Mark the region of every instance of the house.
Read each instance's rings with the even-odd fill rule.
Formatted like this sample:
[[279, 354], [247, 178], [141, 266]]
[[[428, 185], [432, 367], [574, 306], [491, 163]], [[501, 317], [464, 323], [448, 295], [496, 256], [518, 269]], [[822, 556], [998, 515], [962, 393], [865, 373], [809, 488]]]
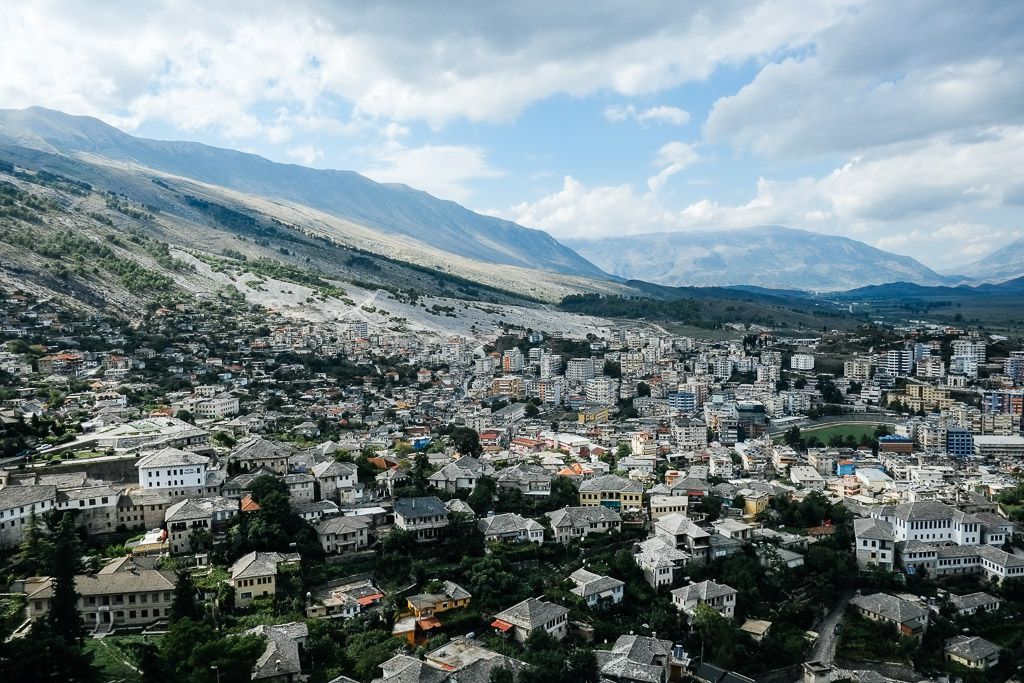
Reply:
[[484, 517], [478, 520], [476, 524], [484, 536], [485, 541], [528, 542], [542, 544], [544, 540], [544, 528], [537, 521], [523, 517], [516, 513], [506, 513]]
[[660, 538], [676, 549], [685, 550], [696, 562], [705, 562], [709, 559], [710, 551], [710, 534], [687, 517], [679, 513], [672, 513], [657, 520], [654, 526], [655, 537]]
[[34, 513], [38, 523], [41, 523], [43, 514], [55, 508], [57, 503], [57, 487], [53, 485], [9, 485], [0, 486], [0, 547], [11, 548], [21, 544], [24, 529]]
[[286, 683], [303, 680], [301, 662], [304, 646], [309, 630], [304, 622], [291, 622], [286, 624], [270, 625], [261, 625], [243, 632], [243, 635], [254, 635], [264, 639], [266, 643], [264, 651], [257, 660], [252, 671], [252, 680], [270, 683]]
[[799, 487], [821, 490], [825, 488], [825, 481], [821, 474], [814, 468], [806, 465], [795, 465], [790, 467], [790, 478], [791, 482]]
[[895, 563], [895, 539], [893, 532], [892, 525], [887, 521], [871, 518], [859, 518], [854, 520], [855, 544], [855, 551], [858, 567], [864, 569], [873, 565], [886, 570], [892, 571]]
[[534, 629], [543, 629], [556, 640], [562, 640], [568, 633], [568, 610], [564, 607], [535, 598], [529, 598], [497, 614], [491, 625], [500, 633], [521, 643], [526, 641]]
[[288, 473], [288, 460], [299, 449], [288, 443], [267, 440], [259, 436], [252, 436], [233, 447], [228, 461], [243, 471], [258, 469], [262, 467], [273, 471], [280, 475]]
[[677, 658], [671, 641], [644, 636], [632, 635], [621, 635], [610, 650], [594, 650], [602, 680], [612, 681], [616, 683], [666, 683], [670, 680], [679, 680], [687, 662]]
[[126, 489], [118, 498], [116, 512], [118, 525], [122, 525], [128, 529], [154, 529], [163, 523], [166, 509], [172, 504], [171, 499], [163, 493], [157, 492], [146, 492], [142, 488]]
[[696, 583], [692, 583], [671, 591], [673, 603], [677, 608], [684, 613], [688, 622], [692, 624], [694, 613], [698, 605], [703, 604], [708, 605], [730, 620], [734, 617], [737, 591], [727, 585], [718, 583], [712, 580], [706, 580]]
[[354, 503], [357, 481], [357, 466], [353, 463], [329, 461], [314, 464], [309, 470], [315, 479], [317, 488], [317, 499], [335, 501], [341, 503]]
[[239, 558], [231, 567], [229, 583], [235, 590], [235, 608], [247, 608], [255, 597], [273, 597], [276, 593], [276, 579], [278, 571], [278, 564], [285, 561], [285, 556], [275, 552], [251, 552]]
[[306, 607], [306, 617], [311, 618], [349, 618], [358, 614], [365, 609], [378, 604], [384, 595], [368, 578], [356, 581], [328, 584], [325, 589], [319, 590]]
[[493, 467], [475, 458], [469, 457], [463, 457], [443, 467], [428, 478], [430, 486], [435, 488], [453, 493], [459, 490], [472, 490], [481, 476], [493, 474]]
[[251, 490], [251, 486], [254, 481], [263, 476], [278, 477], [277, 473], [271, 470], [264, 468], [259, 468], [238, 474], [226, 480], [221, 487], [221, 495], [230, 498], [242, 499]]
[[998, 610], [1002, 603], [1001, 599], [983, 592], [976, 592], [965, 595], [950, 595], [949, 600], [958, 615], [972, 615], [978, 612], [988, 612]]
[[670, 543], [659, 537], [655, 537], [638, 544], [634, 556], [634, 561], [642, 571], [646, 580], [651, 587], [656, 589], [662, 586], [669, 586], [673, 584], [677, 576], [693, 558], [688, 552], [676, 548], [674, 544]]
[[544, 514], [549, 518], [551, 528], [556, 542], [566, 544], [579, 539], [584, 538], [593, 533], [604, 533], [621, 530], [622, 519], [617, 511], [603, 506], [579, 507], [567, 507]]
[[589, 609], [606, 609], [622, 602], [624, 594], [624, 583], [618, 579], [593, 573], [581, 568], [572, 573], [569, 578], [577, 586], [569, 591], [580, 597]]
[[175, 448], [168, 447], [144, 456], [136, 463], [139, 485], [145, 491], [156, 491], [164, 493], [173, 499], [201, 495], [209, 492], [205, 490], [207, 483], [207, 473], [210, 457]]
[[764, 544], [758, 548], [756, 552], [759, 558], [761, 566], [768, 568], [779, 563], [791, 569], [795, 569], [804, 565], [804, 557], [797, 553], [782, 547], [778, 547], [768, 544]]
[[877, 593], [869, 595], [855, 596], [850, 602], [857, 612], [866, 618], [879, 622], [892, 624], [901, 635], [920, 635], [925, 631], [928, 625], [929, 612], [927, 608], [915, 602], [909, 601], [899, 597], [884, 593]]
[[[77, 596], [77, 609], [86, 627], [97, 632], [108, 632], [117, 626], [146, 626], [158, 620], [168, 617], [175, 593], [175, 577], [173, 573], [142, 567], [130, 556], [113, 560], [94, 575], [76, 575], [74, 580]], [[24, 588], [27, 598], [27, 617], [36, 620], [46, 615], [53, 597], [53, 581], [50, 577], [27, 581]]]
[[999, 662], [1000, 649], [997, 645], [983, 638], [975, 636], [957, 635], [945, 641], [944, 653], [947, 660], [968, 668], [985, 671], [995, 666]]
[[292, 512], [298, 515], [303, 519], [309, 522], [315, 523], [326, 517], [331, 517], [340, 514], [340, 509], [337, 504], [329, 500], [314, 500], [316, 501], [298, 502], [291, 503]]
[[741, 631], [751, 636], [751, 638], [757, 642], [761, 642], [768, 634], [772, 626], [772, 622], [763, 620], [751, 619], [747, 619], [740, 627]]
[[314, 500], [314, 477], [308, 474], [302, 473], [293, 473], [285, 475], [281, 478], [287, 487], [290, 500], [294, 502], [310, 502]]
[[407, 608], [394, 624], [392, 631], [393, 636], [406, 640], [411, 646], [429, 639], [430, 632], [442, 626], [442, 621], [436, 616], [452, 609], [469, 606], [471, 595], [455, 582], [446, 581], [440, 586], [438, 591], [414, 595], [407, 598]]
[[394, 518], [395, 526], [416, 536], [417, 540], [426, 541], [437, 539], [448, 525], [449, 521], [449, 512], [442, 502], [435, 496], [423, 496], [425, 497], [401, 498], [394, 502]]
[[168, 534], [169, 547], [171, 555], [195, 552], [218, 534], [223, 532], [229, 520], [239, 512], [238, 501], [216, 496], [214, 497], [186, 499], [172, 505], [166, 509], [164, 519]]
[[643, 508], [643, 488], [639, 482], [612, 474], [608, 474], [583, 481], [579, 488], [579, 502], [581, 506], [604, 506], [622, 512], [640, 512]]
[[320, 543], [325, 552], [330, 555], [354, 552], [366, 549], [369, 545], [369, 529], [371, 525], [370, 520], [363, 516], [343, 516], [325, 519], [317, 523], [315, 527]]
[[542, 466], [528, 463], [521, 463], [514, 466], [505, 468], [496, 473], [495, 478], [498, 488], [504, 490], [518, 489], [524, 496], [537, 497], [549, 497], [552, 478], [551, 473]]

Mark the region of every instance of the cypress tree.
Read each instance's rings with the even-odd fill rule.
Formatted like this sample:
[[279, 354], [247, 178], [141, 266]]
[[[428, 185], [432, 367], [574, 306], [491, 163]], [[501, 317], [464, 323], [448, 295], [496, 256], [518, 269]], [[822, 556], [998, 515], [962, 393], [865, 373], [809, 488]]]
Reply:
[[50, 555], [50, 567], [52, 579], [53, 593], [47, 618], [54, 634], [62, 637], [69, 643], [79, 643], [83, 634], [83, 626], [77, 609], [78, 595], [75, 584], [75, 574], [79, 572], [81, 560], [81, 550], [72, 514], [65, 514], [61, 519], [52, 543]]

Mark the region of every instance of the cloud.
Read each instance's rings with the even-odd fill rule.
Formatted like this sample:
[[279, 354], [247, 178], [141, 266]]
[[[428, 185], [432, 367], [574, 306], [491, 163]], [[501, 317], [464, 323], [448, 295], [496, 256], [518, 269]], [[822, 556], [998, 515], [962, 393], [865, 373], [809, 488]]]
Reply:
[[675, 141], [666, 144], [660, 148], [656, 156], [656, 163], [664, 167], [661, 171], [647, 180], [648, 189], [653, 193], [659, 192], [665, 185], [670, 177], [674, 175], [697, 162], [699, 157], [691, 144]]
[[872, 147], [924, 139], [940, 134], [1024, 122], [1024, 101], [1019, 84], [1024, 80], [1024, 6], [1019, 3], [975, 3], [946, 6], [940, 13], [926, 3], [870, 3], [816, 35], [813, 51], [805, 55], [792, 55], [763, 67], [750, 84], [716, 102], [703, 128], [709, 140], [726, 143], [771, 158], [797, 158], [834, 153], [847, 153]]
[[390, 143], [379, 151], [366, 150], [374, 159], [360, 172], [378, 182], [393, 183], [403, 183], [443, 198], [463, 201], [472, 195], [468, 183], [473, 180], [502, 177], [504, 172], [491, 166], [486, 159], [486, 151], [481, 147], [449, 145], [426, 145], [419, 147], [405, 147], [396, 143]]
[[657, 106], [642, 110], [638, 110], [633, 104], [623, 106], [618, 104], [604, 108], [604, 117], [610, 122], [616, 123], [631, 120], [643, 125], [654, 123], [661, 123], [679, 126], [685, 125], [690, 119], [690, 114], [682, 109], [670, 106]]
[[[755, 5], [684, 6], [665, 0], [640, 7], [593, 4], [571, 8], [540, 1], [504, 7], [471, 3], [444, 13], [427, 4], [336, 5], [311, 0], [287, 4], [227, 2], [207, 5], [192, 2], [87, 6], [54, 0], [5, 6], [5, 49], [0, 52], [0, 101], [13, 108], [37, 104], [93, 115], [130, 127], [157, 120], [185, 131], [214, 130], [236, 140], [265, 136], [269, 119], [314, 117], [336, 118], [342, 122], [364, 118], [401, 122], [424, 121], [437, 128], [457, 119], [494, 122], [511, 121], [530, 105], [559, 93], [579, 97], [606, 91], [632, 96], [654, 93], [688, 81], [704, 79], [724, 64], [735, 64], [803, 46], [842, 12], [842, 8], [771, 0]], [[636, 113], [645, 121], [679, 123], [685, 113], [670, 107], [656, 107]]]
[[306, 166], [313, 166], [319, 160], [323, 158], [324, 154], [322, 150], [310, 144], [306, 144], [287, 150], [286, 154], [290, 157], [297, 160]]

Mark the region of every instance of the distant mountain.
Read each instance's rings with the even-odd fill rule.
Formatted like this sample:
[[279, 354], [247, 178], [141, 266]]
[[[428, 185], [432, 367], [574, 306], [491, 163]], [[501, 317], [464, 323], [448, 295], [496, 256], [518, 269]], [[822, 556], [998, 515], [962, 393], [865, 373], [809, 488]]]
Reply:
[[892, 300], [904, 300], [920, 298], [941, 298], [953, 300], [962, 299], [992, 299], [1008, 297], [1018, 297], [1024, 294], [1024, 277], [1020, 277], [996, 284], [987, 283], [978, 285], [940, 286], [925, 286], [908, 282], [897, 282], [868, 286], [832, 294], [831, 298], [845, 301]]
[[1021, 238], [1000, 248], [987, 256], [960, 269], [966, 275], [976, 279], [997, 282], [1024, 276], [1024, 238]]
[[604, 272], [544, 232], [470, 211], [454, 202], [443, 200], [401, 184], [380, 184], [352, 171], [318, 170], [295, 165], [275, 163], [259, 156], [190, 142], [159, 141], [133, 137], [94, 118], [69, 115], [37, 107], [20, 110], [0, 110], [0, 142], [55, 153], [71, 155], [85, 153], [134, 164], [239, 191], [302, 204], [373, 229], [409, 237], [449, 253], [486, 262], [535, 268], [568, 274], [607, 278]]
[[956, 284], [960, 279], [940, 275], [912, 258], [889, 253], [852, 239], [775, 226], [759, 226], [740, 230], [661, 233], [598, 239], [567, 239], [563, 241], [592, 262], [613, 275], [673, 286], [727, 286], [746, 285], [765, 288], [817, 291], [835, 291], [895, 281], [910, 281], [929, 285]]

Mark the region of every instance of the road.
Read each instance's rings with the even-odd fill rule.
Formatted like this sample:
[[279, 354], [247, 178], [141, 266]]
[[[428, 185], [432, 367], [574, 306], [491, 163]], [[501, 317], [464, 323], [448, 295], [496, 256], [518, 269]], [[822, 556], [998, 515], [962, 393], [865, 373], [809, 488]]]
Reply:
[[836, 625], [842, 622], [848, 602], [854, 595], [850, 591], [841, 598], [818, 626], [819, 639], [815, 643], [811, 655], [811, 661], [816, 660], [828, 664], [832, 664], [838, 639], [835, 633]]

